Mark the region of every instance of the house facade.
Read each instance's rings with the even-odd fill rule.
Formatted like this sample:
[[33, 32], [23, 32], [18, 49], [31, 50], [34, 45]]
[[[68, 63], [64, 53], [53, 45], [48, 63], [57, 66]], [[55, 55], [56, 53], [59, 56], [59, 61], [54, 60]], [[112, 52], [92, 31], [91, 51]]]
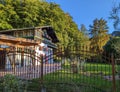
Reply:
[[[38, 43], [39, 44], [34, 46], [30, 45], [32, 46], [28, 46], [26, 47], [33, 48], [34, 48], [36, 56], [40, 57], [39, 56], [42, 54], [45, 57], [44, 60], [45, 63], [53, 63], [53, 51], [57, 46], [56, 47], [55, 43], [59, 42], [58, 38], [57, 38], [55, 33], [52, 27], [50, 26], [45, 26], [41, 27], [37, 27], [27, 28], [16, 29], [6, 30], [2, 30], [0, 31], [0, 35], [12, 36], [18, 38], [23, 38], [27, 40], [28, 38], [28, 40], [32, 40]], [[31, 63], [26, 62], [28, 61], [33, 61], [29, 58], [27, 57], [30, 55], [24, 55], [24, 57], [21, 54], [19, 55], [20, 54], [16, 55], [16, 63], [19, 63], [18, 66], [22, 66], [30, 64], [33, 64]], [[7, 65], [10, 65], [11, 61], [10, 63], [10, 58], [12, 59], [13, 57], [13, 55], [10, 55], [12, 56], [6, 59], [6, 64], [7, 64], [6, 68], [12, 67]], [[37, 65], [41, 64], [40, 63], [40, 62], [37, 61], [37, 57], [36, 58], [34, 64]], [[7, 45], [2, 45], [1, 43], [1, 48], [5, 48], [6, 46]], [[23, 57], [24, 59], [24, 63], [21, 62], [22, 60]], [[3, 64], [5, 64], [4, 62]]]
[[46, 44], [50, 47], [51, 47], [55, 48], [55, 46], [56, 48], [55, 43], [59, 42], [58, 38], [57, 38], [55, 33], [52, 27], [50, 26], [44, 26], [42, 27], [36, 27], [26, 28], [16, 29], [6, 30], [2, 30], [1, 29], [0, 34], [3, 34], [8, 35], [21, 38], [32, 39], [33, 40], [42, 42]]

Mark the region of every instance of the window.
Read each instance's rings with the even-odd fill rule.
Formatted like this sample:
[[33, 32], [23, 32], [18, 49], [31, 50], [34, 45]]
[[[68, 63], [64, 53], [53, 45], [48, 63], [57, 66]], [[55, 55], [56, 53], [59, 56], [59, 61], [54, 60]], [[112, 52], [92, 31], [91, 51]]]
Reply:
[[28, 31], [25, 31], [24, 34], [24, 36], [28, 36]]
[[33, 36], [34, 34], [33, 35], [33, 30], [29, 30], [28, 32], [28, 36]]
[[14, 34], [14, 36], [18, 37], [22, 37], [23, 35], [23, 31], [16, 31]]
[[47, 37], [47, 33], [45, 29], [42, 31], [44, 32], [43, 35], [45, 37]]
[[35, 36], [36, 36], [40, 38], [42, 38], [42, 32], [40, 30], [36, 30], [35, 32]]

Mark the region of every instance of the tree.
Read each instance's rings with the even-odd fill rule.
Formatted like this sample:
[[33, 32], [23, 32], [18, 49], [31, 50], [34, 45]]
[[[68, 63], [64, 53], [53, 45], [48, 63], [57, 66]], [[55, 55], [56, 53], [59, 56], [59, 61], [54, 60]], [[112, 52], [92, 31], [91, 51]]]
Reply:
[[91, 39], [90, 37], [91, 43], [91, 45], [90, 43], [92, 50], [97, 51], [102, 51], [103, 49], [103, 47], [109, 39], [109, 37], [107, 23], [104, 19], [100, 18], [102, 19], [96, 19], [93, 21], [93, 25], [90, 25], [90, 31]]
[[120, 10], [120, 2], [118, 6], [115, 6], [113, 7], [111, 13], [110, 11], [110, 15], [109, 19], [112, 19], [114, 21], [113, 24], [115, 31], [120, 31], [120, 16], [119, 18], [120, 12], [119, 14]]
[[110, 53], [108, 54], [113, 53], [115, 56], [115, 58], [120, 58], [119, 56], [120, 54], [120, 37], [114, 37], [112, 38], [108, 41], [104, 47], [105, 52]]
[[82, 25], [81, 23], [80, 31], [86, 36], [88, 36], [88, 31], [83, 23]]
[[120, 38], [120, 31], [113, 31], [111, 35], [116, 37], [119, 36]]
[[14, 8], [11, 4], [11, 1], [13, 0], [5, 0], [7, 1], [2, 0], [0, 3], [0, 29], [9, 29], [13, 28], [11, 22], [12, 20], [13, 22], [16, 18], [17, 21], [18, 17], [15, 11], [14, 12]]
[[60, 44], [64, 45], [66, 47], [72, 45], [81, 44], [85, 43], [84, 38], [85, 40], [85, 36], [79, 30], [77, 25], [73, 20], [69, 13], [65, 13], [60, 7], [59, 5], [55, 3], [49, 3], [44, 1], [46, 0], [0, 0], [0, 30], [7, 29], [17, 28], [34, 27], [44, 26], [49, 25], [53, 27], [57, 36], [60, 41], [59, 45]]
[[88, 46], [90, 42], [89, 39], [89, 35], [88, 31], [85, 26], [84, 24], [81, 24], [80, 30], [83, 36], [84, 45], [86, 42], [87, 47]]
[[13, 27], [19, 28], [30, 27], [38, 26], [39, 22], [38, 18], [39, 16], [39, 7], [38, 7], [40, 2], [38, 1], [40, 0], [20, 0], [22, 1], [19, 0], [17, 1], [16, 2], [16, 3], [14, 7], [15, 7], [15, 10], [19, 17], [19, 21], [16, 21], [15, 25], [16, 23], [16, 26], [13, 25]]

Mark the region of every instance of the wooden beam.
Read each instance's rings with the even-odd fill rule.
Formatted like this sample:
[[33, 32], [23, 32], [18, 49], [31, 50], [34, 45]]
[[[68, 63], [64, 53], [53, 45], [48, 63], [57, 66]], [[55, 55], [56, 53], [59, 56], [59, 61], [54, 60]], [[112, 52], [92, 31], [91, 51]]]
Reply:
[[21, 38], [17, 38], [12, 36], [0, 35], [0, 44], [4, 45], [13, 46], [22, 46], [20, 47], [25, 46], [34, 46], [39, 44], [40, 42], [28, 39]]

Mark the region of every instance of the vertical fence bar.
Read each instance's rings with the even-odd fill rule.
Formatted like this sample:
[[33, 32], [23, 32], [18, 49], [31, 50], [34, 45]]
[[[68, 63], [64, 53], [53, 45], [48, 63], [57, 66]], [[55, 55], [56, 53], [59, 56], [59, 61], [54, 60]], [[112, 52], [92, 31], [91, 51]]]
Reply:
[[41, 83], [43, 83], [43, 55], [41, 55]]
[[43, 70], [46, 70], [42, 68], [44, 68], [43, 63], [43, 58], [44, 60], [43, 55], [40, 56], [41, 60], [41, 76], [40, 80], [41, 86], [40, 92], [46, 92], [46, 90], [43, 83], [43, 72], [46, 72]]
[[21, 67], [25, 66], [24, 65], [24, 48], [21, 48], [22, 52], [21, 50]]
[[113, 92], [116, 92], [116, 88], [115, 75], [115, 63], [113, 54], [111, 54], [111, 58], [112, 66], [112, 75], [113, 87]]
[[13, 61], [12, 66], [14, 74], [15, 76], [15, 58], [16, 54], [15, 56], [16, 52], [16, 48], [14, 46], [13, 49]]

